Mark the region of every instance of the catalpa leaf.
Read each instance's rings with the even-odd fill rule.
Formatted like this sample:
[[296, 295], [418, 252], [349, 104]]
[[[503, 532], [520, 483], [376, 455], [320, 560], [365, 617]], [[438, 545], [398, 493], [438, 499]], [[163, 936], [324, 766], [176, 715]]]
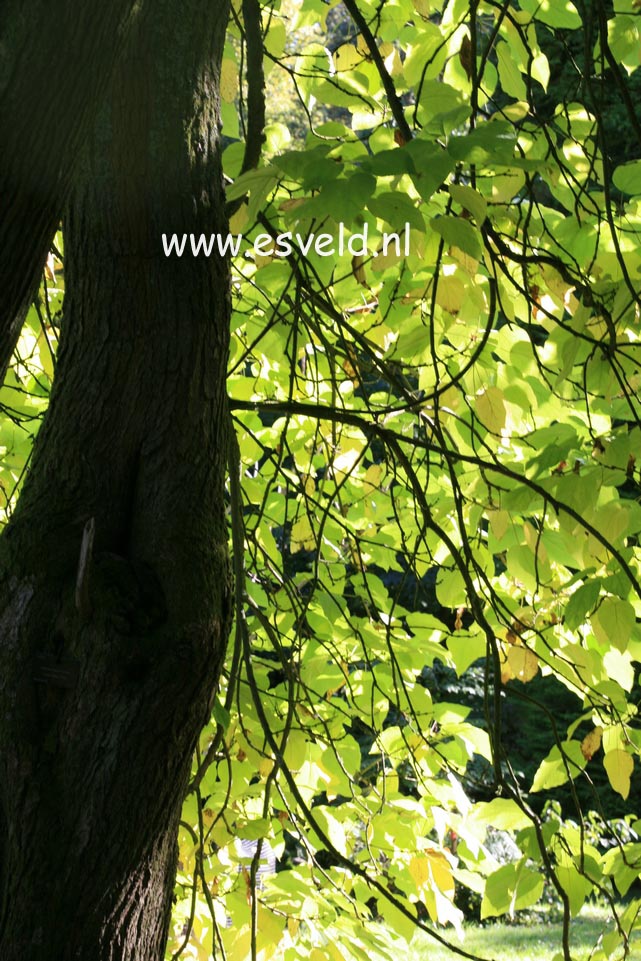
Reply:
[[526, 683], [534, 678], [539, 670], [539, 663], [536, 654], [524, 646], [520, 645], [512, 645], [507, 652], [507, 664], [512, 678], [521, 682]]
[[524, 859], [502, 866], [489, 877], [486, 884], [481, 906], [481, 919], [497, 916], [526, 908], [536, 903], [542, 895], [544, 886], [544, 880], [542, 876], [525, 866]]
[[598, 641], [607, 647], [614, 645], [620, 652], [626, 649], [632, 630], [636, 622], [636, 616], [635, 611], [631, 603], [616, 597], [606, 597], [591, 616], [590, 620], [593, 631]]
[[530, 791], [535, 792], [551, 789], [567, 782], [568, 778], [574, 778], [585, 767], [586, 761], [581, 750], [580, 742], [573, 740], [562, 742], [561, 747], [555, 745], [540, 765], [535, 774]]
[[615, 186], [619, 190], [626, 194], [633, 195], [641, 194], [641, 160], [634, 160], [616, 168], [613, 174], [613, 182]]
[[487, 387], [477, 394], [476, 401], [476, 412], [482, 424], [493, 434], [499, 434], [502, 429], [505, 425], [506, 417], [506, 410], [502, 391], [495, 387]]
[[430, 226], [443, 237], [447, 244], [457, 247], [475, 259], [480, 259], [483, 248], [479, 232], [470, 222], [458, 217], [437, 217], [430, 221]]
[[624, 800], [628, 797], [630, 789], [630, 782], [634, 765], [633, 760], [630, 754], [623, 750], [614, 750], [607, 753], [604, 758], [604, 766], [611, 786]]

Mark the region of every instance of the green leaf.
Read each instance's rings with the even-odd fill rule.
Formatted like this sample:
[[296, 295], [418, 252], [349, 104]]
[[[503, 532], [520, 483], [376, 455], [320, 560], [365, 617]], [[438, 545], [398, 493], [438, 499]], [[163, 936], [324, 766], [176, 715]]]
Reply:
[[471, 213], [479, 227], [483, 224], [487, 214], [487, 202], [479, 192], [470, 186], [459, 184], [450, 184], [448, 188], [453, 200]]
[[586, 614], [593, 609], [600, 595], [601, 583], [599, 579], [590, 579], [583, 584], [576, 590], [571, 595], [563, 614], [564, 622], [570, 630], [574, 630], [584, 623]]
[[487, 430], [493, 434], [499, 434], [505, 425], [506, 415], [506, 409], [502, 391], [495, 387], [487, 387], [478, 393], [476, 400], [476, 412], [480, 421]]
[[636, 622], [636, 616], [635, 611], [631, 603], [616, 597], [606, 597], [590, 617], [592, 628], [597, 639], [606, 647], [613, 645], [620, 651], [624, 651], [628, 645], [632, 631]]
[[613, 177], [613, 183], [618, 190], [630, 195], [636, 195], [641, 194], [641, 160], [635, 160], [619, 166], [614, 170]]
[[514, 800], [506, 798], [496, 798], [489, 802], [482, 802], [475, 805], [473, 815], [474, 820], [487, 825], [497, 830], [514, 831], [531, 826], [531, 819], [518, 805]]
[[212, 714], [217, 723], [226, 731], [229, 727], [231, 720], [230, 714], [217, 697], [213, 705]]
[[521, 9], [528, 12], [536, 19], [554, 28], [573, 30], [578, 29], [582, 24], [581, 18], [574, 4], [567, 0], [520, 0]]
[[455, 135], [450, 138], [448, 144], [448, 152], [455, 161], [465, 161], [469, 163], [481, 163], [490, 162], [503, 165], [507, 165], [513, 162], [514, 147], [516, 142], [514, 127], [498, 119], [478, 125], [475, 129], [464, 135]]
[[424, 220], [415, 205], [408, 196], [402, 193], [393, 193], [389, 192], [379, 194], [368, 201], [368, 209], [376, 216], [387, 222], [396, 231], [402, 231], [407, 223], [416, 230], [423, 232], [425, 228]]
[[489, 877], [487, 881], [481, 905], [481, 919], [502, 915], [508, 913], [512, 915], [517, 911], [529, 907], [537, 902], [543, 893], [544, 885], [544, 880], [541, 875], [525, 866], [524, 860], [502, 866]]
[[537, 770], [530, 791], [536, 792], [553, 788], [566, 783], [569, 778], [574, 779], [586, 765], [586, 760], [583, 756], [579, 742], [573, 740], [562, 742], [561, 749], [556, 745], [552, 748], [546, 758], [542, 761]]
[[518, 100], [527, 100], [527, 89], [522, 77], [520, 69], [514, 59], [509, 44], [501, 40], [496, 47], [496, 51], [498, 62], [498, 68], [499, 76], [503, 90], [507, 94], [514, 97]]
[[593, 887], [589, 880], [581, 874], [579, 872], [574, 865], [557, 865], [555, 869], [557, 878], [568, 897], [571, 915], [574, 917], [578, 915], [586, 899], [592, 892]]
[[623, 799], [627, 799], [630, 789], [630, 781], [634, 766], [633, 760], [630, 754], [623, 750], [612, 750], [605, 754], [603, 762], [610, 783], [613, 790], [620, 794]]
[[266, 818], [260, 818], [258, 819], [242, 822], [236, 824], [236, 833], [239, 838], [251, 840], [257, 840], [268, 837], [271, 833], [272, 829], [272, 825], [270, 819]]
[[430, 224], [432, 229], [442, 236], [449, 245], [455, 246], [476, 259], [480, 259], [483, 249], [480, 235], [477, 229], [468, 221], [458, 217], [448, 216], [431, 219]]

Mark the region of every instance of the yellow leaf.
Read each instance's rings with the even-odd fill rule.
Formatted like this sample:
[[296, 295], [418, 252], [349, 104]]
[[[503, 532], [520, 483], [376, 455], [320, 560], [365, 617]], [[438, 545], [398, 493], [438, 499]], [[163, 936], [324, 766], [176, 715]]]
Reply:
[[370, 494], [379, 489], [384, 474], [384, 470], [382, 464], [373, 464], [368, 467], [364, 477], [363, 488], [366, 493]]
[[269, 758], [263, 758], [259, 764], [259, 774], [262, 779], [266, 779], [269, 775], [274, 767], [274, 763], [273, 759]]
[[505, 650], [502, 647], [499, 651], [499, 657], [501, 669], [501, 683], [505, 684], [514, 678], [514, 674], [508, 661], [507, 654]]
[[229, 221], [229, 232], [236, 235], [243, 232], [243, 229], [247, 226], [248, 218], [248, 205], [243, 202], [236, 212], [232, 216]]
[[[338, 945], [331, 941], [323, 948], [327, 953], [334, 961], [345, 961], [345, 954], [340, 950]], [[323, 960], [326, 961], [326, 958]]]
[[304, 732], [299, 730], [294, 729], [290, 734], [284, 749], [284, 760], [289, 769], [295, 772], [299, 770], [305, 761], [307, 756], [307, 738]]
[[506, 417], [506, 410], [502, 391], [495, 387], [489, 387], [477, 394], [476, 401], [476, 413], [483, 425], [493, 434], [498, 434], [505, 425]]
[[294, 552], [300, 550], [314, 550], [316, 546], [316, 540], [307, 516], [304, 515], [292, 525], [291, 536], [292, 549]]
[[232, 59], [224, 59], [222, 63], [220, 77], [220, 95], [225, 102], [232, 103], [235, 99], [238, 92], [238, 68]]
[[434, 849], [427, 849], [423, 855], [417, 855], [411, 858], [408, 867], [409, 872], [419, 891], [426, 889], [437, 891], [449, 898], [454, 896], [454, 883], [451, 866], [444, 852]]
[[413, 856], [410, 861], [408, 867], [409, 872], [416, 885], [419, 890], [426, 884], [429, 878], [429, 865], [426, 857], [418, 856]]
[[274, 254], [271, 252], [265, 254], [255, 253], [254, 258], [257, 269], [267, 266], [274, 261]]
[[502, 540], [505, 535], [510, 524], [511, 518], [508, 511], [502, 511], [489, 511], [487, 516], [490, 523], [490, 528], [497, 541]]
[[276, 915], [270, 910], [259, 904], [257, 910], [257, 923], [260, 945], [260, 951], [263, 957], [263, 961], [274, 954], [274, 950], [282, 938], [284, 931], [284, 923], [282, 917]]
[[620, 794], [624, 800], [627, 799], [630, 788], [630, 780], [634, 765], [632, 757], [626, 751], [620, 750], [613, 750], [606, 754], [604, 760], [604, 767], [613, 790]]
[[459, 927], [462, 920], [462, 914], [453, 904], [455, 888], [451, 865], [446, 854], [440, 850], [428, 848], [423, 858], [412, 859], [423, 863], [417, 865], [417, 874], [422, 877], [427, 869], [428, 879], [422, 886], [422, 897], [432, 921], [442, 924], [452, 923]]
[[451, 275], [441, 275], [438, 280], [438, 284], [436, 296], [436, 303], [444, 310], [453, 316], [458, 315], [467, 293], [466, 289], [461, 281], [458, 277]]
[[589, 761], [600, 747], [601, 746], [602, 732], [602, 728], [598, 726], [586, 735], [581, 743], [581, 750], [584, 757]]
[[228, 940], [225, 946], [225, 952], [227, 961], [245, 961], [250, 956], [251, 950], [251, 928], [247, 923], [240, 927], [236, 925], [227, 932], [224, 932], [224, 940]]
[[[358, 47], [349, 43], [345, 43], [338, 47], [333, 55], [335, 68], [337, 72], [346, 71], [359, 66], [363, 61], [364, 54], [360, 51]], [[366, 53], [369, 54], [368, 48]]]
[[507, 660], [513, 677], [518, 680], [524, 683], [528, 682], [534, 678], [538, 672], [539, 668], [538, 658], [534, 653], [524, 646], [513, 644], [509, 649], [507, 653]]
[[454, 893], [454, 883], [451, 866], [446, 856], [443, 852], [436, 850], [427, 850], [426, 854], [434, 884], [441, 892], [449, 897], [453, 897]]

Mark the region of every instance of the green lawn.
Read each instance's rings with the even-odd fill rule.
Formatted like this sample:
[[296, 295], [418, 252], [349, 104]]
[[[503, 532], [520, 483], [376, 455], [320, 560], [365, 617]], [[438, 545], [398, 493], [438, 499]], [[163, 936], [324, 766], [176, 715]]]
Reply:
[[[467, 926], [465, 940], [460, 942], [450, 935], [451, 939], [466, 950], [490, 961], [550, 961], [561, 949], [562, 925], [551, 923], [537, 923], [530, 925], [516, 925], [494, 924], [483, 927]], [[587, 961], [600, 935], [610, 929], [606, 922], [605, 912], [592, 907], [573, 920], [571, 930], [571, 945], [573, 961]], [[412, 942], [413, 953], [410, 961], [454, 961], [458, 956], [444, 949], [419, 931]], [[629, 958], [633, 961], [641, 961], [641, 937], [637, 937]], [[613, 957], [621, 958], [621, 952]]]

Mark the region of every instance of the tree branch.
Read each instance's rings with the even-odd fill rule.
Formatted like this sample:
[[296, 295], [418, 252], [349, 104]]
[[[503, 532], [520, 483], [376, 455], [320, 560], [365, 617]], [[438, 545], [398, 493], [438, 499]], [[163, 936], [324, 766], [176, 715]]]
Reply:
[[344, 4], [355, 24], [365, 40], [372, 59], [377, 69], [387, 96], [395, 121], [400, 132], [406, 142], [413, 140], [413, 134], [406, 120], [402, 103], [397, 93], [393, 80], [386, 67], [375, 38], [362, 14], [357, 7], [355, 0], [344, 0]]
[[[243, 0], [242, 7], [247, 63], [246, 71], [247, 87], [247, 115], [245, 149], [240, 175], [259, 166], [265, 136], [264, 132], [266, 111], [263, 60], [264, 48], [262, 31], [261, 8], [258, 0]], [[230, 218], [240, 208], [245, 198], [239, 197], [227, 205], [227, 213]]]

